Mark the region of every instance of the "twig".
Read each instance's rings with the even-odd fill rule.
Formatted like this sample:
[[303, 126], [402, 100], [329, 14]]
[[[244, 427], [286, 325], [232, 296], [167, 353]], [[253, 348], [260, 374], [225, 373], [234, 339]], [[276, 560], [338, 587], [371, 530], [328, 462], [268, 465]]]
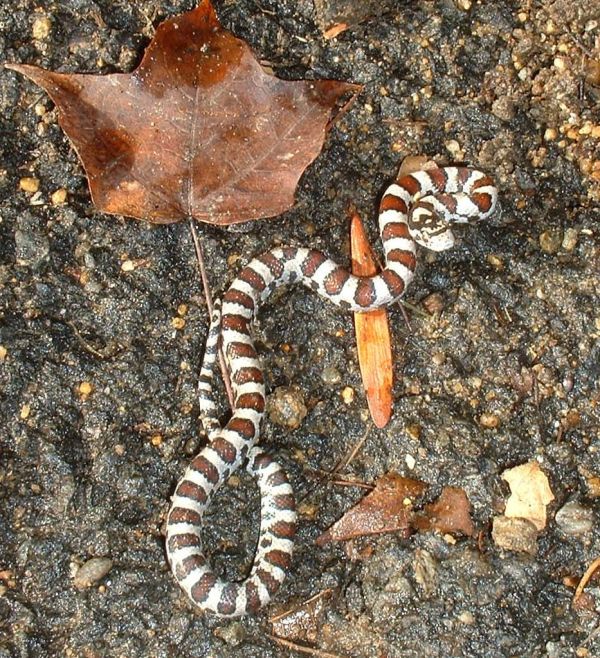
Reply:
[[[213, 302], [205, 266], [202, 247], [197, 235], [196, 229], [194, 224], [194, 220], [190, 218], [189, 225], [194, 244], [198, 266], [204, 292], [209, 318], [212, 318], [213, 310]], [[233, 392], [224, 354], [221, 347], [219, 347], [219, 363], [222, 375], [223, 382], [225, 387], [230, 407], [233, 409], [234, 405], [234, 399]]]
[[302, 653], [318, 657], [319, 658], [345, 658], [340, 654], [334, 654], [302, 645], [296, 643], [267, 633], [267, 637], [276, 643], [292, 650]]
[[336, 475], [343, 469], [347, 467], [355, 457], [364, 444], [369, 434], [369, 428], [368, 428], [355, 444], [347, 456], [340, 460], [338, 463], [330, 473], [330, 477]]
[[57, 319], [58, 322], [65, 324], [71, 329], [75, 337], [79, 343], [86, 351], [102, 360], [107, 360], [112, 358], [120, 351], [119, 348], [111, 350], [110, 353], [106, 353], [95, 348], [85, 340], [79, 331], [74, 322], [67, 320]]
[[[404, 300], [400, 300], [400, 305], [403, 311], [407, 308], [413, 312], [413, 314], [419, 315], [422, 317], [427, 318], [431, 316], [421, 308], [410, 303]], [[407, 322], [408, 325], [408, 319]]]
[[330, 596], [333, 592], [333, 588], [328, 588], [321, 591], [303, 602], [299, 605], [289, 609], [286, 611], [275, 615], [270, 617], [268, 621], [272, 624], [283, 619], [299, 610], [299, 609], [307, 606], [322, 598]]
[[305, 473], [307, 478], [318, 481], [316, 486], [319, 486], [326, 480], [329, 484], [347, 487], [354, 487], [371, 491], [375, 488], [373, 484], [367, 483], [362, 481], [347, 479], [343, 477], [331, 477], [332, 472], [321, 469], [316, 469], [314, 470], [309, 470]]
[[590, 565], [582, 577], [576, 589], [575, 593], [573, 597], [573, 604], [575, 604], [582, 593], [585, 587], [593, 575], [595, 571], [600, 568], [600, 558], [596, 558]]
[[[351, 450], [345, 457], [341, 458], [335, 466], [329, 471], [323, 471], [321, 475], [312, 489], [306, 492], [300, 499], [301, 502], [326, 482], [332, 482], [336, 483], [337, 479], [335, 476], [338, 475], [341, 470], [349, 465], [361, 448], [369, 435], [369, 429], [367, 429], [364, 434], [360, 437]], [[358, 484], [355, 486], [363, 486], [365, 485]]]

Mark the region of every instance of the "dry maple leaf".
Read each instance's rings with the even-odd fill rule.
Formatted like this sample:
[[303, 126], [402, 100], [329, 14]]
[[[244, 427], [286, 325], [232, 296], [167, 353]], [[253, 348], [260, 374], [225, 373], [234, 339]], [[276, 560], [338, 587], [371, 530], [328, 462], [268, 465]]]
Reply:
[[246, 43], [222, 28], [209, 1], [205, 0], [194, 10], [161, 23], [138, 68], [130, 74], [93, 75], [56, 73], [27, 65], [7, 65], [42, 86], [58, 106], [59, 121], [80, 156], [87, 174], [93, 202], [99, 210], [169, 224], [189, 217], [216, 224], [227, 224], [278, 215], [293, 205], [295, 188], [303, 171], [319, 153], [333, 109], [343, 94], [360, 90], [360, 86], [334, 81], [283, 81], [265, 72]]

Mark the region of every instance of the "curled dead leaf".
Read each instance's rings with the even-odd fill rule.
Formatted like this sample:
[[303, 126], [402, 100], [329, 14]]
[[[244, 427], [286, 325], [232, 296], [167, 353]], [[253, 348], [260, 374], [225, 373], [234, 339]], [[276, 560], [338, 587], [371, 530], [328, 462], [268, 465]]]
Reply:
[[415, 502], [422, 496], [428, 486], [420, 481], [400, 476], [396, 473], [390, 472], [379, 478], [373, 491], [368, 494], [318, 538], [316, 543], [320, 546], [330, 542], [350, 539], [366, 535], [398, 531], [403, 531], [408, 535]]
[[459, 534], [470, 536], [474, 535], [474, 526], [471, 517], [471, 504], [464, 490], [458, 487], [446, 486], [442, 491], [438, 499], [432, 503], [425, 506], [423, 513], [416, 516], [411, 525], [417, 529], [423, 531], [432, 529], [444, 534]]

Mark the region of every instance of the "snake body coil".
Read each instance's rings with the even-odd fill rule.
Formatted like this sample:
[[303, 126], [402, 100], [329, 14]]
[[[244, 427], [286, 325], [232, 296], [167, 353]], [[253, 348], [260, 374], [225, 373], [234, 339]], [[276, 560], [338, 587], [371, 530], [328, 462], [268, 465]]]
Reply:
[[[352, 311], [367, 311], [391, 304], [402, 296], [413, 277], [416, 264], [416, 242], [436, 251], [452, 247], [454, 239], [449, 225], [453, 222], [464, 223], [487, 218], [494, 210], [497, 192], [491, 179], [482, 172], [464, 167], [446, 167], [412, 173], [401, 178], [386, 190], [380, 204], [379, 225], [386, 266], [379, 275], [359, 278], [317, 250], [293, 247], [275, 248], [252, 260], [240, 273], [223, 297], [221, 310], [213, 315], [198, 387], [202, 420], [210, 441], [191, 462], [175, 490], [167, 521], [167, 554], [174, 577], [195, 605], [224, 617], [236, 617], [255, 612], [269, 601], [284, 579], [290, 565], [296, 521], [293, 491], [281, 466], [256, 446], [265, 409], [265, 391], [263, 373], [251, 334], [251, 325], [259, 307], [277, 287], [299, 281], [342, 308]], [[250, 575], [241, 582], [226, 582], [215, 574], [202, 547], [202, 517], [215, 492], [245, 460], [248, 472], [256, 479], [261, 495], [261, 516], [259, 540]], [[224, 428], [219, 425], [212, 396], [212, 386], [219, 336], [225, 354], [234, 393], [235, 402], [231, 418]]]

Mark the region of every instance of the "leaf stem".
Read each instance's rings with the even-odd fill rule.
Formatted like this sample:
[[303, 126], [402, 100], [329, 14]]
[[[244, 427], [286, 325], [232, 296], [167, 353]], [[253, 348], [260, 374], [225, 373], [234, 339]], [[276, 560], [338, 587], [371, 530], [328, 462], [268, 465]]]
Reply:
[[[212, 317], [214, 307], [210, 287], [206, 270], [202, 246], [198, 238], [194, 220], [190, 217], [189, 225], [195, 249], [198, 267], [205, 297], [209, 318]], [[224, 354], [220, 345], [219, 348], [219, 364], [230, 407], [234, 409], [234, 396]]]

